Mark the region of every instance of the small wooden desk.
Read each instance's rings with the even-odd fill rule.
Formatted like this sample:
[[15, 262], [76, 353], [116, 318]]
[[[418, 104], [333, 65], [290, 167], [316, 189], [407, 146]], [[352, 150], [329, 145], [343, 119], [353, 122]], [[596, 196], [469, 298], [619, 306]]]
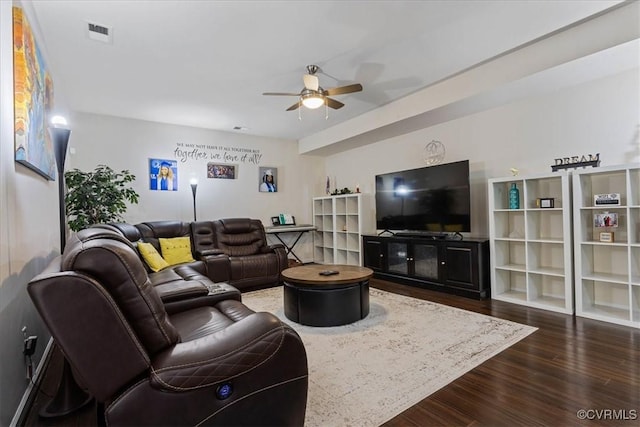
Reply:
[[[287, 252], [287, 255], [292, 254], [300, 263], [304, 263], [293, 251], [293, 249], [300, 239], [304, 233], [309, 231], [313, 231], [317, 229], [317, 227], [309, 224], [303, 224], [299, 225], [284, 225], [268, 227], [265, 227], [265, 232], [268, 234], [273, 234], [284, 246]], [[294, 244], [289, 245], [279, 236], [284, 233], [298, 233], [298, 234], [293, 243]]]
[[[357, 266], [341, 265], [322, 265], [314, 264], [285, 269], [282, 273], [284, 281], [284, 313], [287, 318], [301, 324], [311, 326], [337, 326], [351, 323], [364, 318], [369, 314], [369, 279], [374, 272], [370, 269]], [[338, 274], [327, 276], [318, 274], [325, 270], [338, 270]]]

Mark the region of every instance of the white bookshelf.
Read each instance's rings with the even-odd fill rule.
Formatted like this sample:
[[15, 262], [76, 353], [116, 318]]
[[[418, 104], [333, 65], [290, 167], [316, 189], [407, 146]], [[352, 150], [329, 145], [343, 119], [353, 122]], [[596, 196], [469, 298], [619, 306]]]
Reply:
[[[574, 240], [576, 290], [576, 314], [580, 316], [640, 328], [640, 165], [628, 165], [624, 166], [602, 167], [575, 171], [573, 176]], [[618, 227], [595, 227], [595, 214], [616, 213], [618, 217]], [[620, 205], [596, 206], [593, 195], [619, 193], [621, 197]], [[613, 242], [600, 242], [600, 232], [614, 232]]]
[[[514, 177], [490, 179], [488, 187], [489, 197], [489, 221], [491, 261], [491, 298], [499, 300], [569, 314], [574, 313], [570, 179], [566, 172], [555, 172], [547, 174], [525, 177], [518, 176]], [[520, 193], [520, 209], [509, 209], [509, 190], [515, 181]], [[541, 198], [554, 198], [554, 208], [540, 208], [536, 201]]]
[[371, 211], [364, 205], [367, 195], [360, 193], [353, 194], [319, 197], [313, 198], [313, 223], [317, 228], [314, 234], [314, 262], [324, 264], [362, 265], [362, 234], [374, 231]]

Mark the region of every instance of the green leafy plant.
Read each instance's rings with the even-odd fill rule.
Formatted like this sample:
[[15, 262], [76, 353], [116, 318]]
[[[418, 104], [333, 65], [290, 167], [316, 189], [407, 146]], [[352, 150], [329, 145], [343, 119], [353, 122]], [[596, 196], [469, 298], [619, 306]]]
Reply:
[[106, 165], [98, 165], [94, 171], [86, 172], [75, 169], [66, 172], [65, 177], [67, 189], [67, 193], [65, 197], [66, 211], [69, 226], [74, 232], [95, 224], [113, 222], [122, 220], [122, 216], [127, 210], [127, 202], [137, 205], [139, 198], [138, 193], [128, 185], [135, 180], [135, 176], [127, 170], [116, 172]]

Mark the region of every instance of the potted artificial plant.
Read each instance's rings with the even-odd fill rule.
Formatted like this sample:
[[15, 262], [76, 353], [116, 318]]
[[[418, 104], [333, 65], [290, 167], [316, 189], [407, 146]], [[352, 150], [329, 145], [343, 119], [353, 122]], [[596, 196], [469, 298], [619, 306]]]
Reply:
[[94, 171], [86, 172], [75, 169], [66, 172], [65, 177], [67, 192], [65, 196], [66, 212], [70, 229], [77, 232], [94, 224], [122, 221], [122, 216], [127, 210], [127, 202], [138, 204], [139, 194], [128, 185], [135, 180], [135, 176], [127, 170], [116, 172], [106, 165], [98, 165]]

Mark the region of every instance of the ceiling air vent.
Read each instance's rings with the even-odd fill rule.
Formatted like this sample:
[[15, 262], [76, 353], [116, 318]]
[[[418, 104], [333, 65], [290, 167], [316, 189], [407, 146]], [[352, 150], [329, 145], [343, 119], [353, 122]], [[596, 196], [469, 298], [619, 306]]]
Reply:
[[112, 27], [110, 27], [94, 23], [87, 22], [87, 35], [90, 39], [106, 43], [112, 43]]

